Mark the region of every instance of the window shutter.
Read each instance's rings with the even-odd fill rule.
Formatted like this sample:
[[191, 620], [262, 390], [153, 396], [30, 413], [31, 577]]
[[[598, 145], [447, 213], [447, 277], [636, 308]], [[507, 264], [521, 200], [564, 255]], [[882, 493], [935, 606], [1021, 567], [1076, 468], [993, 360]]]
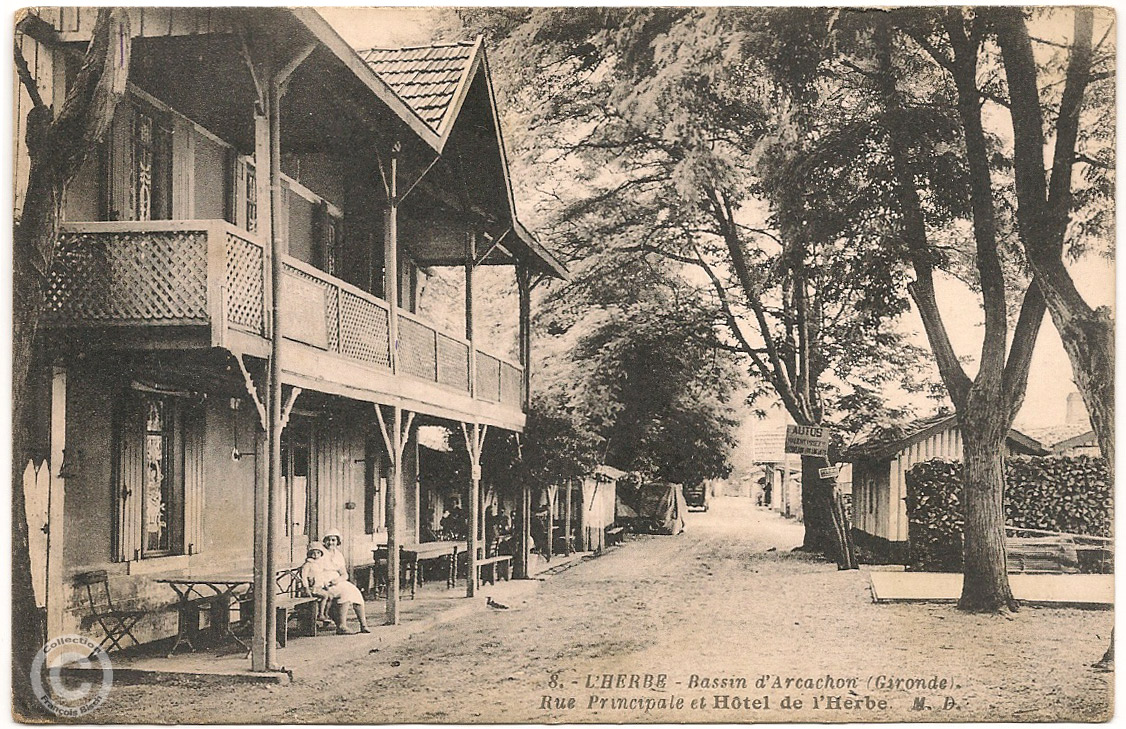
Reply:
[[115, 557], [117, 561], [130, 561], [140, 558], [141, 511], [144, 476], [143, 460], [144, 456], [143, 416], [138, 398], [131, 393], [126, 393], [119, 432], [118, 474], [115, 498], [118, 518]]
[[107, 171], [108, 180], [106, 200], [106, 212], [108, 220], [133, 220], [134, 210], [132, 196], [133, 176], [133, 146], [132, 142], [133, 106], [126, 101], [117, 105], [108, 140]]
[[199, 554], [202, 550], [202, 519], [204, 503], [204, 449], [205, 413], [203, 405], [185, 408], [184, 420], [184, 553], [189, 554]]

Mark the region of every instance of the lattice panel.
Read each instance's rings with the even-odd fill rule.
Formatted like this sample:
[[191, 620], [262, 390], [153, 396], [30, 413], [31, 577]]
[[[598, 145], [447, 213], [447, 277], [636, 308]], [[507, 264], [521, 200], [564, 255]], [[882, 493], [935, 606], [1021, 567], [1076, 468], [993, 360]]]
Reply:
[[500, 397], [503, 404], [520, 408], [523, 404], [522, 392], [523, 388], [522, 370], [502, 361], [500, 372]]
[[494, 357], [478, 351], [476, 357], [477, 378], [476, 383], [476, 395], [477, 399], [495, 402], [500, 401], [500, 361]]
[[340, 290], [340, 318], [341, 322], [340, 343], [340, 353], [348, 357], [390, 369], [389, 346], [389, 324], [387, 311], [379, 306], [346, 290]]
[[469, 353], [467, 345], [439, 333], [437, 339], [437, 381], [441, 384], [452, 387], [467, 393], [469, 389], [469, 375], [468, 371]]
[[284, 269], [286, 273], [311, 282], [317, 285], [324, 290], [326, 326], [328, 338], [328, 350], [340, 352], [340, 334], [338, 330], [338, 323], [339, 319], [338, 312], [340, 291], [338, 287], [325, 280], [290, 265], [286, 265]]
[[435, 332], [414, 320], [399, 316], [399, 372], [422, 378], [433, 382], [437, 381]]
[[257, 334], [264, 334], [263, 248], [232, 233], [228, 232], [226, 238], [226, 300], [228, 325]]
[[157, 232], [72, 233], [60, 235], [58, 252], [48, 280], [45, 308], [51, 320], [65, 322], [139, 323], [144, 322], [207, 323], [207, 233], [203, 231], [167, 231]]

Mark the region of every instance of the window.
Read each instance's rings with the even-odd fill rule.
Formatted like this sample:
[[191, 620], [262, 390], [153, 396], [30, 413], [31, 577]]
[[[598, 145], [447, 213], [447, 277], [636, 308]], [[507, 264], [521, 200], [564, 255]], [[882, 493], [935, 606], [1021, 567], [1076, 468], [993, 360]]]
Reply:
[[256, 172], [254, 166], [249, 164], [246, 166], [245, 181], [245, 227], [248, 232], [255, 233], [258, 229], [258, 208]]
[[174, 531], [181, 531], [179, 506], [182, 501], [182, 480], [176, 472], [176, 456], [181, 449], [177, 448], [174, 424], [176, 407], [169, 397], [149, 396], [145, 398], [146, 416], [143, 451], [145, 479], [143, 483], [142, 504], [142, 556], [172, 553], [174, 546]]
[[203, 418], [201, 410], [183, 397], [150, 392], [128, 391], [119, 424], [117, 472], [115, 495], [117, 516], [115, 540], [115, 558], [124, 561], [200, 552], [200, 511], [202, 503], [202, 462]]
[[126, 103], [119, 104], [111, 132], [108, 165], [110, 184], [108, 190], [107, 211], [110, 219], [145, 221], [172, 218], [172, 137], [168, 115], [134, 97]]

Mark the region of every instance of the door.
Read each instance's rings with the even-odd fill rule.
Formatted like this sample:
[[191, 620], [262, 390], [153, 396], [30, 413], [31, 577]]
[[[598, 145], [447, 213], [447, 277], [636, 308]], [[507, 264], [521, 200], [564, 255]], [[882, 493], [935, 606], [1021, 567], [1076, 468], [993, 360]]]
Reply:
[[298, 563], [304, 560], [309, 537], [309, 525], [315, 522], [309, 515], [312, 504], [309, 498], [310, 482], [311, 441], [309, 424], [305, 419], [294, 417], [283, 433], [281, 446], [282, 476], [283, 481], [285, 533], [289, 541], [289, 558], [291, 563]]

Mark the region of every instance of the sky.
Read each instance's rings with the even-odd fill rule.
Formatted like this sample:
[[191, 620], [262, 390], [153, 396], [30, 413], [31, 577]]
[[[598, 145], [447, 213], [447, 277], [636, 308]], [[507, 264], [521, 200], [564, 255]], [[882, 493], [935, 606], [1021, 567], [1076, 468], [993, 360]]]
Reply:
[[[348, 7], [344, 8], [322, 8], [318, 10], [344, 39], [357, 48], [409, 46], [429, 42], [437, 10], [433, 8]], [[1045, 316], [1034, 354], [1025, 402], [1015, 426], [1031, 429], [1063, 423], [1068, 393], [1075, 391], [1070, 363], [1049, 317]], [[938, 299], [957, 354], [974, 359], [980, 350], [982, 332], [982, 315], [979, 298], [962, 284], [951, 279], [936, 281]], [[1080, 290], [1092, 305], [1115, 305], [1115, 268], [1113, 262], [1093, 257], [1072, 265], [1073, 274]], [[913, 331], [920, 345], [927, 346], [919, 316], [912, 310], [904, 318], [900, 325]], [[971, 362], [966, 366], [971, 376], [977, 367]]]

